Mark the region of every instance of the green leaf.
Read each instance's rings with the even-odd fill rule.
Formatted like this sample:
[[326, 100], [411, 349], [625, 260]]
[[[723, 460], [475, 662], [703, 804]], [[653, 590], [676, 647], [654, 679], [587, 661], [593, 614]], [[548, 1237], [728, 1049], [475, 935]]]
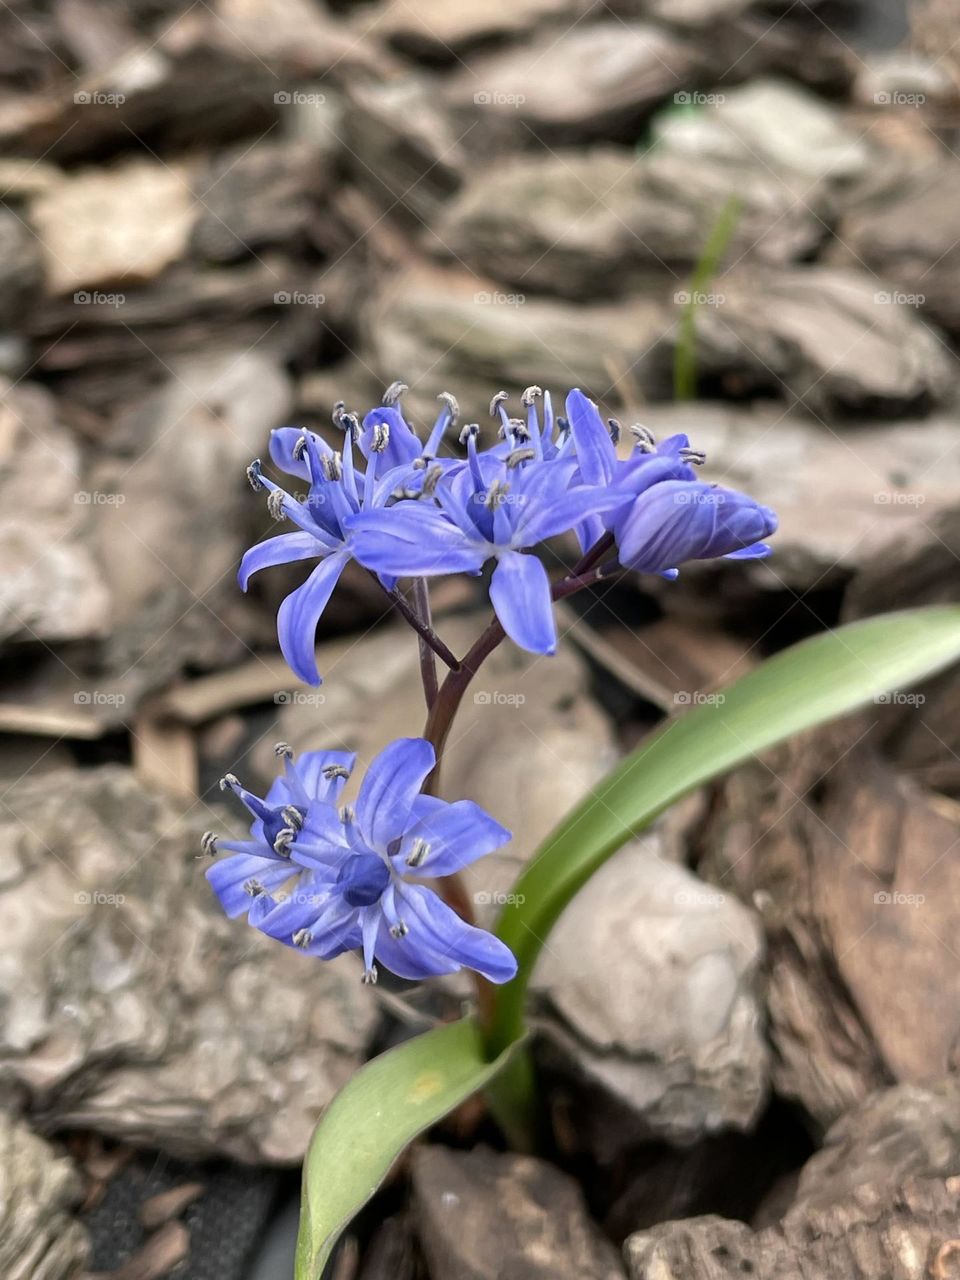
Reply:
[[883, 694], [914, 682], [960, 659], [960, 606], [936, 606], [885, 615], [855, 623], [804, 641], [776, 655], [723, 691], [723, 701], [701, 705], [664, 725], [621, 764], [557, 827], [519, 878], [497, 924], [496, 933], [516, 953], [520, 968], [516, 979], [497, 991], [494, 1018], [487, 1039], [493, 1054], [521, 1033], [526, 987], [546, 935], [577, 891], [608, 857], [682, 795], [792, 735], [845, 714]]
[[377, 1190], [406, 1145], [492, 1079], [507, 1061], [514, 1046], [494, 1061], [485, 1058], [480, 1034], [472, 1020], [466, 1019], [430, 1030], [375, 1058], [358, 1071], [332, 1101], [314, 1131], [304, 1164], [295, 1280], [318, 1280], [341, 1231]]

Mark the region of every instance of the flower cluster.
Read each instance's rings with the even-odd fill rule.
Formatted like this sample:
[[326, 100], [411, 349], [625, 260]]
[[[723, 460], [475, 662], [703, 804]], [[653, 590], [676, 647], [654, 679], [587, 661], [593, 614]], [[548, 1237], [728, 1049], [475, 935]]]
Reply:
[[[498, 441], [482, 450], [475, 423], [458, 432], [465, 456], [439, 455], [446, 433], [458, 423], [458, 405], [448, 393], [425, 445], [408, 424], [399, 406], [404, 385], [397, 382], [361, 421], [338, 403], [332, 419], [344, 438], [338, 451], [316, 434], [285, 428], [271, 433], [272, 463], [306, 487], [295, 494], [266, 477], [257, 461], [247, 471], [254, 489], [267, 491], [268, 512], [297, 526], [248, 550], [240, 566], [240, 586], [265, 567], [298, 561], [317, 561], [304, 583], [284, 599], [277, 614], [280, 647], [293, 672], [308, 684], [321, 683], [315, 659], [316, 626], [345, 566], [353, 559], [376, 576], [422, 637], [457, 672], [473, 670], [453, 657], [428, 625], [428, 608], [412, 611], [397, 590], [397, 580], [462, 572], [478, 575], [491, 560], [490, 599], [504, 633], [530, 652], [549, 655], [557, 646], [553, 586], [536, 549], [553, 537], [574, 532], [583, 558], [561, 584], [567, 594], [606, 573], [605, 554], [615, 551], [613, 566], [674, 578], [685, 561], [717, 557], [753, 558], [769, 554], [764, 539], [776, 529], [775, 514], [741, 493], [697, 481], [694, 466], [704, 460], [680, 434], [657, 446], [648, 430], [633, 427], [634, 448], [621, 457], [618, 423], [603, 421], [596, 406], [577, 389], [567, 395], [565, 417], [555, 417], [549, 393], [531, 386], [522, 394], [523, 417], [510, 417], [504, 392], [494, 397], [490, 413], [499, 423]], [[517, 970], [513, 953], [497, 938], [462, 919], [425, 881], [452, 875], [510, 839], [510, 834], [471, 801], [444, 802], [421, 791], [436, 762], [434, 747], [423, 738], [394, 741], [371, 762], [352, 806], [338, 804], [356, 758], [346, 752], [308, 752], [297, 762], [282, 743], [285, 771], [261, 799], [228, 774], [221, 786], [235, 792], [254, 816], [248, 841], [222, 841], [207, 833], [204, 849], [228, 851], [207, 875], [228, 916], [241, 916], [265, 934], [323, 960], [357, 948], [363, 952], [365, 981], [376, 981], [376, 961], [404, 978], [416, 979], [471, 968], [496, 984], [511, 980]], [[423, 677], [430, 709], [441, 705], [435, 680]], [[433, 724], [431, 735], [442, 743], [445, 731]]]
[[[530, 552], [552, 537], [574, 531], [585, 554], [607, 537], [622, 567], [672, 578], [686, 561], [719, 557], [756, 558], [770, 553], [764, 540], [777, 528], [774, 513], [742, 493], [697, 481], [694, 466], [704, 460], [681, 434], [656, 445], [648, 430], [635, 426], [633, 451], [622, 459], [617, 450], [618, 423], [604, 423], [595, 404], [577, 389], [566, 397], [566, 418], [555, 418], [549, 394], [531, 386], [523, 394], [524, 417], [510, 417], [504, 392], [495, 397], [490, 412], [500, 422], [498, 443], [481, 451], [478, 426], [470, 424], [459, 433], [467, 459], [438, 455], [446, 432], [458, 422], [457, 401], [444, 392], [441, 412], [424, 446], [406, 421], [399, 406], [404, 384], [394, 384], [361, 424], [338, 405], [333, 418], [346, 434], [340, 454], [313, 433], [286, 428], [272, 433], [270, 452], [275, 465], [309, 484], [300, 499], [267, 480], [256, 462], [248, 472], [254, 487], [269, 490], [268, 505], [274, 518], [289, 518], [299, 529], [254, 546], [243, 558], [239, 581], [245, 590], [251, 574], [270, 565], [305, 559], [319, 560], [304, 584], [285, 598], [278, 615], [279, 644], [294, 673], [308, 683], [320, 683], [314, 655], [316, 625], [343, 569], [351, 558], [377, 575], [388, 590], [404, 577], [424, 578], [460, 572], [479, 574], [488, 561], [496, 561], [490, 580], [490, 601], [506, 633], [520, 646], [539, 655], [553, 653], [557, 643], [551, 584], [542, 560]], [[355, 439], [366, 464], [362, 474], [353, 457]]]
[[363, 950], [365, 982], [376, 982], [376, 960], [401, 978], [420, 979], [469, 967], [496, 984], [513, 978], [517, 966], [511, 951], [494, 936], [465, 922], [421, 880], [451, 875], [507, 842], [511, 834], [471, 801], [448, 803], [419, 792], [436, 761], [432, 746], [421, 738], [395, 740], [372, 761], [359, 788], [355, 805], [338, 806], [341, 792], [355, 765], [355, 756], [342, 752], [307, 752], [296, 762], [288, 745], [279, 743], [276, 754], [285, 758], [285, 770], [262, 799], [245, 790], [231, 774], [220, 785], [236, 793], [253, 816], [249, 840], [228, 842], [209, 834], [203, 839], [206, 851], [227, 850], [230, 855], [209, 867], [207, 877], [230, 918], [246, 915], [249, 923], [269, 936], [319, 959], [330, 959], [348, 950]]

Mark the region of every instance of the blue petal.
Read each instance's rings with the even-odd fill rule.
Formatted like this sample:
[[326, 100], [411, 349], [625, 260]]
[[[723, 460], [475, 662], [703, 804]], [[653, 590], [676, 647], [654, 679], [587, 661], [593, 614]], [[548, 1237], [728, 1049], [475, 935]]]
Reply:
[[777, 523], [774, 513], [741, 493], [697, 482], [669, 480], [650, 487], [634, 502], [627, 515], [618, 523], [617, 536], [621, 563], [642, 572], [656, 573], [690, 560], [724, 556], [760, 541], [774, 531]]
[[396, 576], [429, 576], [459, 572], [477, 572], [489, 554], [489, 549], [471, 540], [436, 507], [410, 503], [383, 510], [363, 513], [347, 521], [350, 549], [360, 563], [378, 573]]
[[339, 797], [347, 778], [342, 776], [326, 777], [323, 771], [329, 769], [345, 769], [349, 775], [356, 763], [356, 754], [342, 751], [312, 751], [303, 754], [293, 762], [292, 768], [299, 778], [307, 795], [314, 799], [332, 803]]
[[551, 654], [556, 651], [557, 637], [549, 581], [545, 568], [535, 556], [511, 552], [502, 554], [492, 576], [490, 587], [490, 599], [496, 614], [507, 635], [522, 648], [534, 653]]
[[317, 686], [322, 682], [316, 665], [315, 650], [315, 638], [318, 622], [342, 572], [350, 557], [348, 552], [342, 551], [326, 558], [314, 569], [304, 584], [285, 598], [278, 611], [278, 634], [281, 651], [294, 673], [306, 683]]
[[570, 426], [581, 474], [588, 484], [605, 484], [612, 478], [617, 462], [616, 450], [607, 428], [600, 416], [597, 406], [578, 389], [573, 389], [566, 398], [566, 413]]
[[431, 890], [421, 885], [400, 884], [395, 887], [396, 910], [410, 931], [402, 941], [426, 963], [432, 959], [439, 965], [453, 961], [458, 965], [475, 970], [492, 982], [503, 983], [514, 977], [517, 970], [517, 962], [508, 947], [494, 935], [466, 923]]
[[378, 754], [369, 766], [359, 791], [356, 807], [357, 824], [363, 836], [373, 849], [385, 851], [391, 842], [404, 834], [413, 804], [425, 779], [434, 767], [435, 755], [433, 746], [423, 738], [403, 738], [395, 741]]
[[360, 439], [360, 449], [366, 459], [370, 457], [375, 425], [386, 424], [389, 430], [389, 438], [387, 446], [380, 456], [383, 467], [392, 468], [409, 463], [421, 456], [423, 446], [396, 406], [380, 405], [368, 412], [363, 419], [363, 428]]
[[763, 542], [756, 542], [737, 551], [727, 553], [723, 558], [735, 560], [745, 560], [760, 559], [768, 557], [772, 552], [772, 548], [767, 544]]
[[262, 886], [266, 893], [278, 888], [296, 874], [298, 869], [287, 861], [247, 854], [236, 854], [215, 862], [204, 874], [219, 899], [225, 913], [232, 919], [247, 913], [256, 898], [242, 887], [252, 880]]
[[269, 449], [270, 456], [276, 468], [309, 482], [310, 476], [309, 468], [304, 457], [294, 457], [294, 451], [299, 440], [305, 435], [300, 428], [292, 427], [274, 429], [270, 434]]
[[[453, 874], [511, 840], [511, 833], [472, 801], [462, 800], [451, 804], [430, 796], [420, 796], [415, 800], [411, 813], [415, 823], [407, 829], [400, 852], [392, 859], [397, 873], [428, 877], [440, 877]], [[416, 840], [423, 840], [429, 848], [426, 856], [414, 866], [407, 865], [407, 861]]]
[[549, 538], [565, 533], [592, 516], [622, 505], [624, 500], [614, 489], [591, 486], [579, 486], [564, 493], [557, 494], [552, 501], [542, 503], [525, 515], [517, 527], [513, 543], [514, 547], [530, 547]]
[[250, 548], [243, 556], [238, 573], [238, 581], [242, 590], [246, 592], [251, 575], [264, 568], [326, 555], [327, 548], [308, 532], [290, 532], [273, 537]]

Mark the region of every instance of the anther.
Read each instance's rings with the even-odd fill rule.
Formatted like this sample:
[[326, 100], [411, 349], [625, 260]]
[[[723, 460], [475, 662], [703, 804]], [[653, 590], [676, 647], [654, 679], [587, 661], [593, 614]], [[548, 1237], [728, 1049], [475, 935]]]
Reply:
[[543, 395], [542, 388], [536, 385], [531, 385], [524, 390], [521, 397], [521, 403], [528, 408], [532, 406], [536, 398]]
[[329, 780], [337, 778], [349, 778], [350, 774], [350, 770], [342, 764], [333, 764], [332, 765], [324, 766], [321, 771], [324, 777]]
[[478, 423], [471, 423], [465, 425], [460, 432], [458, 437], [460, 445], [465, 445], [469, 439], [473, 438], [475, 441], [479, 436], [480, 429]]
[[521, 447], [514, 450], [508, 454], [505, 460], [508, 468], [513, 469], [517, 468], [523, 462], [534, 460], [536, 456], [535, 449], [528, 447]]
[[294, 946], [300, 949], [306, 949], [312, 941], [313, 934], [307, 928], [301, 928], [294, 933], [291, 940]]
[[296, 441], [292, 451], [293, 458], [298, 461], [302, 460], [306, 452], [307, 444], [306, 436], [302, 435]]
[[689, 447], [682, 447], [679, 452], [679, 460], [695, 466], [703, 465], [706, 461], [706, 452]]
[[653, 432], [648, 428], [639, 424], [631, 426], [630, 431], [640, 448], [644, 452], [654, 452], [656, 445], [656, 441]]
[[200, 843], [201, 855], [212, 856], [216, 855], [218, 838], [217, 834], [211, 831], [203, 832]]
[[406, 936], [409, 932], [409, 928], [403, 921], [399, 921], [391, 926], [389, 931], [392, 938], [399, 940]]
[[342, 422], [345, 412], [345, 401], [341, 399], [334, 403], [331, 414], [333, 425], [337, 427], [341, 427]]
[[339, 454], [331, 453], [324, 456], [322, 460], [322, 465], [325, 477], [329, 481], [335, 482], [340, 480], [342, 476], [342, 462]]
[[494, 395], [490, 402], [489, 409], [490, 416], [496, 418], [498, 415], [499, 406], [509, 399], [509, 394], [505, 390], [501, 390]]
[[305, 816], [303, 810], [294, 805], [287, 805], [281, 809], [281, 816], [286, 824], [298, 833], [302, 829]]
[[419, 867], [428, 855], [430, 848], [429, 844], [419, 837], [414, 840], [411, 850], [406, 859], [406, 864], [411, 867]]
[[437, 400], [445, 404], [449, 412], [451, 420], [451, 425], [455, 425], [459, 418], [460, 414], [460, 408], [457, 400], [451, 392], [442, 392], [437, 396]]
[[382, 403], [386, 406], [392, 406], [396, 404], [409, 387], [401, 381], [398, 380], [391, 383], [389, 387], [383, 392]]
[[343, 431], [350, 436], [352, 440], [356, 441], [359, 437], [361, 433], [361, 428], [359, 419], [356, 413], [353, 412], [341, 413], [339, 424]]
[[509, 484], [505, 481], [499, 479], [489, 486], [484, 500], [485, 504], [490, 510], [494, 510], [505, 502], [510, 487]]
[[267, 509], [269, 514], [273, 520], [278, 521], [284, 518], [284, 508], [285, 494], [280, 490], [271, 490], [267, 499]]
[[264, 886], [257, 880], [252, 878], [243, 883], [243, 890], [251, 897], [257, 897], [263, 895], [265, 892]]
[[618, 419], [610, 417], [607, 422], [610, 438], [615, 445], [619, 443], [621, 432], [621, 425]]
[[296, 837], [298, 832], [291, 827], [285, 827], [280, 829], [275, 838], [273, 844], [274, 851], [281, 857], [290, 857], [290, 846]]
[[237, 777], [231, 773], [228, 773], [219, 780], [219, 787], [222, 792], [238, 789], [241, 785]]
[[263, 487], [263, 483], [261, 473], [262, 464], [260, 459], [254, 459], [246, 469], [246, 476], [251, 486], [255, 492], [260, 491]]
[[431, 497], [435, 492], [443, 473], [443, 468], [438, 464], [434, 464], [428, 468], [425, 474], [421, 491], [422, 496]]
[[374, 966], [369, 969], [364, 971], [361, 977], [361, 981], [363, 985], [377, 985], [378, 973], [376, 966]]
[[292, 759], [294, 755], [293, 749], [288, 742], [277, 742], [273, 748], [275, 757], [278, 758]]
[[378, 453], [384, 452], [388, 446], [390, 437], [390, 428], [388, 423], [382, 422], [376, 424], [373, 429], [373, 438], [371, 446], [373, 452]]

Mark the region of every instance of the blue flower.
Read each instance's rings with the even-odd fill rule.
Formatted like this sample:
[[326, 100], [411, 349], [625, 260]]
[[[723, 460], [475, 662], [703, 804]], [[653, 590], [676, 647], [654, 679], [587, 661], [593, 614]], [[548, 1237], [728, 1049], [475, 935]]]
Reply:
[[549, 579], [541, 560], [524, 552], [549, 538], [565, 533], [588, 517], [624, 501], [618, 492], [575, 482], [579, 465], [562, 432], [560, 441], [540, 431], [533, 412], [526, 423], [508, 418], [498, 396], [492, 408], [502, 416], [504, 443], [482, 453], [477, 448], [478, 427], [471, 425], [460, 435], [467, 448], [467, 465], [443, 474], [434, 490], [433, 501], [406, 504], [401, 508], [366, 512], [348, 520], [355, 557], [375, 572], [396, 576], [428, 576], [458, 572], [478, 573], [489, 559], [497, 559], [490, 586], [491, 604], [505, 631], [519, 646], [539, 654], [554, 653], [557, 639]]
[[566, 406], [581, 474], [588, 483], [610, 486], [621, 495], [621, 501], [602, 514], [588, 519], [577, 531], [584, 551], [594, 544], [606, 529], [613, 532], [621, 565], [637, 571], [676, 578], [681, 562], [721, 557], [741, 559], [764, 558], [771, 550], [762, 540], [776, 531], [776, 513], [740, 492], [698, 482], [691, 464], [704, 462], [704, 455], [691, 448], [686, 434], [672, 435], [658, 446], [646, 428], [633, 428], [636, 443], [629, 459], [619, 459], [615, 443], [616, 423], [612, 432], [603, 423], [596, 405], [576, 389], [568, 394]]
[[[355, 514], [429, 494], [447, 463], [430, 460], [446, 429], [456, 419], [457, 407], [452, 397], [442, 396], [443, 406], [426, 447], [421, 445], [392, 402], [366, 415], [362, 432], [356, 419], [338, 405], [333, 418], [346, 431], [342, 451], [337, 453], [318, 435], [286, 427], [271, 433], [270, 454], [275, 466], [309, 484], [301, 501], [263, 475], [257, 461], [247, 471], [253, 488], [268, 491], [268, 510], [274, 519], [288, 518], [299, 531], [278, 535], [254, 546], [243, 556], [238, 575], [241, 588], [246, 591], [251, 576], [263, 568], [307, 559], [320, 561], [303, 584], [284, 599], [277, 614], [278, 635], [281, 651], [294, 673], [307, 684], [321, 684], [315, 657], [315, 636], [319, 620], [343, 571], [354, 555], [348, 522]], [[367, 463], [363, 473], [355, 466], [353, 447], [355, 433]], [[395, 401], [400, 383], [386, 392]], [[382, 577], [388, 590], [394, 582]]]
[[[278, 824], [290, 818], [289, 805], [274, 810], [288, 795], [271, 789], [265, 803], [238, 792], [256, 815], [251, 842], [221, 843], [235, 853], [207, 873], [228, 913], [236, 915], [247, 909], [249, 922], [270, 936], [325, 960], [355, 948], [363, 950], [365, 982], [376, 981], [376, 961], [403, 978], [419, 979], [470, 967], [497, 984], [507, 981], [516, 973], [516, 961], [508, 948], [491, 934], [467, 924], [417, 877], [434, 878], [452, 874], [505, 843], [511, 835], [470, 800], [448, 803], [419, 793], [436, 760], [432, 746], [423, 739], [399, 739], [382, 751], [368, 767], [354, 806], [338, 810], [329, 782], [339, 787], [349, 766], [341, 753], [310, 753], [296, 766], [288, 765], [287, 778], [309, 773], [317, 798], [299, 798], [303, 818], [288, 837]], [[267, 843], [275, 829], [274, 847], [279, 840], [280, 854]]]

